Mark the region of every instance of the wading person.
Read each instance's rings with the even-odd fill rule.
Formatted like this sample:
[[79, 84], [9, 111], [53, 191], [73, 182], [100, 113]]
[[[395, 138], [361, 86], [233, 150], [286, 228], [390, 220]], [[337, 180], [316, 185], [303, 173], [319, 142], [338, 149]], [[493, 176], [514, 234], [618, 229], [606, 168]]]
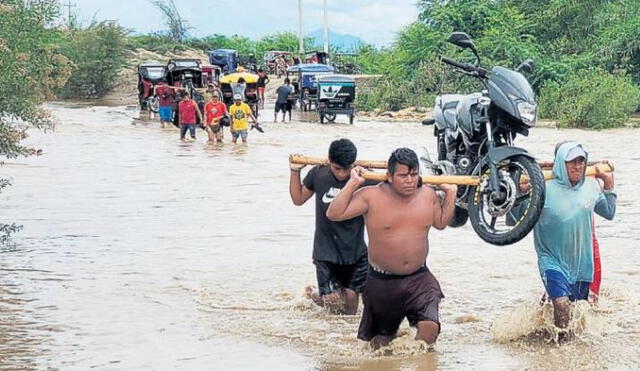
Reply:
[[277, 94], [274, 112], [274, 123], [277, 119], [278, 112], [282, 111], [282, 122], [285, 122], [287, 103], [290, 92], [291, 93], [292, 89], [289, 84], [290, 80], [286, 78], [283, 85], [279, 86], [276, 90], [276, 96]]
[[179, 115], [180, 133], [180, 139], [185, 140], [186, 133], [188, 129], [191, 138], [195, 140], [196, 138], [195, 132], [196, 116], [200, 119], [200, 122], [204, 122], [201, 112], [196, 102], [190, 98], [189, 93], [183, 90], [182, 94], [182, 98], [178, 106]]
[[440, 331], [439, 308], [440, 301], [443, 296], [438, 281], [425, 265], [429, 250], [429, 233], [432, 226], [441, 230], [445, 228], [453, 217], [457, 187], [453, 185], [440, 185], [445, 194], [442, 204], [432, 187], [422, 186], [419, 174], [419, 161], [415, 152], [407, 148], [399, 148], [392, 153], [388, 160], [387, 181], [374, 186], [359, 188], [365, 182], [361, 175], [365, 170], [357, 166], [352, 170], [350, 179], [328, 208], [326, 217], [336, 222], [364, 215], [369, 241], [369, 266], [367, 280], [363, 294], [364, 309], [358, 332], [358, 339], [370, 341], [373, 348], [387, 345], [395, 336], [401, 322], [406, 317], [411, 325], [417, 328], [416, 339], [431, 344], [435, 342]]
[[161, 127], [164, 128], [167, 123], [171, 124], [173, 121], [173, 106], [175, 98], [175, 94], [174, 87], [169, 86], [163, 81], [155, 87], [155, 93], [159, 98], [159, 112]]
[[246, 83], [244, 78], [240, 77], [237, 82], [238, 83], [232, 83], [230, 84], [234, 98], [234, 100], [237, 95], [240, 95], [242, 100], [244, 101], [245, 99]]
[[254, 124], [258, 124], [257, 120], [253, 114], [249, 105], [243, 102], [243, 98], [239, 93], [234, 96], [234, 103], [230, 106], [229, 111], [232, 121], [231, 126], [232, 142], [237, 143], [238, 138], [241, 138], [243, 143], [247, 143], [248, 133], [248, 118], [251, 118]]
[[584, 177], [589, 154], [576, 142], [565, 142], [557, 148], [552, 172], [555, 178], [546, 182], [546, 192], [544, 208], [534, 230], [534, 244], [538, 259], [539, 270], [548, 298], [553, 302], [555, 326], [566, 329], [571, 317], [571, 307], [570, 302], [578, 300], [587, 300], [590, 283], [594, 280], [593, 212], [611, 221], [615, 214], [617, 197], [613, 190], [614, 186], [613, 174], [604, 172], [596, 166], [596, 177], [603, 182], [603, 191], [597, 180]]
[[315, 229], [312, 258], [316, 269], [318, 292], [312, 292], [310, 287], [307, 292], [318, 305], [324, 306], [336, 313], [352, 315], [357, 311], [359, 293], [361, 293], [366, 278], [367, 266], [367, 249], [364, 239], [364, 219], [358, 216], [339, 222], [333, 222], [327, 219], [326, 210], [336, 195], [347, 184], [352, 166], [356, 159], [357, 149], [349, 139], [340, 139], [332, 142], [329, 148], [329, 165], [312, 167], [301, 183], [300, 171], [305, 165], [290, 164], [290, 193], [293, 203], [298, 206], [302, 205], [315, 194]]
[[258, 95], [259, 101], [261, 108], [264, 108], [264, 103], [265, 99], [264, 97], [264, 93], [266, 86], [269, 82], [270, 81], [267, 75], [263, 70], [264, 69], [260, 68], [258, 70], [258, 78], [257, 83]]
[[213, 93], [210, 97], [210, 99], [205, 106], [205, 129], [207, 132], [209, 142], [215, 142], [222, 143], [222, 121], [227, 115], [227, 109], [225, 104], [220, 101], [220, 97], [217, 93]]
[[288, 79], [286, 80], [285, 81], [285, 85], [286, 85], [290, 88], [290, 92], [287, 98], [286, 109], [287, 115], [288, 113], [288, 118], [289, 122], [291, 121], [291, 117], [293, 105], [295, 104], [295, 96], [294, 94], [295, 90]]
[[210, 82], [207, 87], [207, 99], [211, 97], [212, 95], [217, 94], [222, 100], [223, 95], [222, 91], [219, 86], [219, 82], [215, 80], [211, 82]]

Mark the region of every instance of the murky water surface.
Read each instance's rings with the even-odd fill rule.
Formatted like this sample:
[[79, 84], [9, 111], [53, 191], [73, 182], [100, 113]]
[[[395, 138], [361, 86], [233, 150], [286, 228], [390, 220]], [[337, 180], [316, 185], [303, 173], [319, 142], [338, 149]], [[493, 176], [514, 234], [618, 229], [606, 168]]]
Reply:
[[0, 220], [22, 223], [25, 229], [14, 238], [15, 246], [0, 251], [0, 369], [219, 370], [290, 369], [365, 370], [502, 369], [636, 369], [640, 358], [640, 301], [637, 288], [640, 277], [640, 204], [632, 178], [638, 172], [640, 130], [615, 130], [603, 132], [566, 131], [538, 128], [518, 143], [545, 159], [551, 159], [555, 142], [570, 138], [583, 142], [596, 159], [612, 159], [617, 167], [618, 212], [615, 222], [597, 220], [604, 269], [603, 294], [599, 308], [577, 307], [580, 335], [570, 343], [557, 347], [542, 330], [549, 325], [549, 311], [536, 304], [542, 293], [531, 236], [511, 247], [497, 247], [483, 243], [468, 226], [433, 233], [428, 264], [440, 281], [446, 296], [441, 308], [443, 330], [434, 352], [425, 350], [405, 321], [400, 335], [384, 355], [371, 352], [366, 344], [355, 339], [359, 316], [330, 316], [301, 295], [305, 286], [316, 282], [311, 257], [314, 203], [295, 208], [289, 200], [287, 155], [293, 152], [323, 157], [331, 140], [347, 136], [357, 144], [361, 159], [386, 159], [392, 149], [402, 146], [433, 148], [432, 130], [415, 123], [358, 122], [350, 127], [342, 117], [337, 124], [323, 125], [310, 122], [313, 116], [287, 124], [270, 124], [270, 112], [263, 120], [266, 133], [250, 132], [249, 145], [207, 145], [202, 131], [196, 143], [181, 143], [174, 128], [160, 129], [156, 123], [132, 119], [138, 112], [122, 107], [91, 107], [56, 104], [48, 106], [60, 121], [54, 133], [33, 132], [28, 142], [45, 150], [43, 156], [9, 161], [0, 170], [0, 176], [12, 178], [14, 185], [0, 195]]

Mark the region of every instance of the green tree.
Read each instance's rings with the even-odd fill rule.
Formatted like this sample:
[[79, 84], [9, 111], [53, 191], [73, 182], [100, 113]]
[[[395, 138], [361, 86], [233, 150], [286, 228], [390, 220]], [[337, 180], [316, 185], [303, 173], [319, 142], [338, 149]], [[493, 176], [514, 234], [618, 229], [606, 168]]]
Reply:
[[[28, 128], [48, 128], [53, 126], [49, 116], [39, 107], [45, 99], [53, 97], [53, 89], [64, 84], [70, 73], [70, 65], [68, 59], [56, 52], [56, 44], [63, 38], [60, 32], [48, 28], [49, 23], [55, 20], [58, 15], [58, 2], [54, 0], [1, 0], [0, 5], [0, 67], [0, 131], [0, 158], [13, 158], [35, 154], [38, 150], [22, 145], [21, 141], [27, 137]], [[0, 224], [0, 244], [5, 243], [10, 233], [20, 229], [14, 224]], [[5, 179], [0, 179], [0, 191], [10, 183]]]
[[59, 90], [61, 95], [67, 98], [96, 98], [104, 95], [112, 88], [119, 70], [125, 63], [124, 53], [126, 43], [125, 39], [126, 33], [122, 27], [112, 22], [94, 22], [89, 27], [70, 30], [66, 36], [60, 47], [60, 51], [70, 59], [74, 65], [73, 73], [63, 88]]

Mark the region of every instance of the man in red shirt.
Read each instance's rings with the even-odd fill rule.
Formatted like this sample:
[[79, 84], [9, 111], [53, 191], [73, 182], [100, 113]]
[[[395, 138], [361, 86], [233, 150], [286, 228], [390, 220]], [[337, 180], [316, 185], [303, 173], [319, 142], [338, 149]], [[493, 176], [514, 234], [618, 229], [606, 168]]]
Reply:
[[195, 133], [196, 113], [201, 122], [204, 122], [201, 112], [196, 102], [190, 98], [189, 93], [183, 90], [182, 95], [182, 99], [179, 104], [178, 107], [180, 130], [180, 139], [185, 140], [186, 131], [189, 130], [190, 135], [192, 139], [196, 139]]
[[220, 101], [220, 97], [216, 91], [209, 98], [209, 100], [204, 108], [205, 112], [205, 129], [207, 132], [209, 138], [209, 142], [215, 142], [222, 143], [222, 129], [221, 120], [228, 116], [226, 105]]
[[167, 85], [164, 81], [155, 86], [155, 95], [159, 97], [159, 113], [161, 124], [164, 129], [166, 123], [173, 123], [173, 107], [175, 96], [174, 87]]

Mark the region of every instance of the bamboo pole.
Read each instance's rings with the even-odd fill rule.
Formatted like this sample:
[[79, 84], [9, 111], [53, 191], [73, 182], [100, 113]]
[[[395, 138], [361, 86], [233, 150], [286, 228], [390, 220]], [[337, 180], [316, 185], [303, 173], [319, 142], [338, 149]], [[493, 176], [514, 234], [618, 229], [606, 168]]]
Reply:
[[[430, 175], [422, 177], [423, 183], [435, 185], [444, 184], [452, 184], [470, 186], [478, 185], [481, 177], [475, 176], [458, 175], [442, 176]], [[297, 154], [289, 155], [290, 163], [309, 165], [329, 165], [329, 159], [309, 157]], [[611, 165], [603, 162], [590, 162], [585, 173], [586, 176], [594, 176], [596, 173], [596, 165], [606, 172], [613, 172], [615, 168]], [[371, 169], [386, 169], [386, 161], [370, 161], [360, 160], [355, 162], [356, 165]], [[366, 180], [381, 181], [387, 180], [387, 175], [384, 173], [368, 172], [362, 175]], [[549, 180], [553, 178], [552, 170], [543, 170], [544, 179]], [[528, 182], [526, 175], [520, 182]], [[550, 163], [541, 163], [545, 165]]]
[[[309, 165], [329, 165], [329, 160], [326, 158], [318, 158], [305, 156], [298, 154], [291, 154], [290, 157], [290, 163]], [[387, 169], [387, 161], [376, 161], [356, 160], [355, 165], [370, 169]]]

